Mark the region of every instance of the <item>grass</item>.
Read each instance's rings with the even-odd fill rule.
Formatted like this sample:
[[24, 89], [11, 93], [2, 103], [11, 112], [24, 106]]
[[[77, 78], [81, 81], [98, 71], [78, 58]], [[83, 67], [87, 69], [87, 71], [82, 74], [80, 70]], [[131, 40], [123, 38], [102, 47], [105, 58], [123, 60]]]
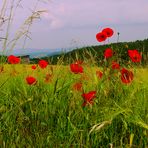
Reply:
[[[95, 70], [102, 69], [91, 65], [83, 65], [84, 69], [84, 74], [75, 74], [71, 73], [69, 66], [53, 66], [49, 65], [46, 69], [40, 69], [39, 67], [35, 70], [31, 70], [31, 65], [11, 65], [5, 64], [3, 73], [0, 73], [0, 103], [1, 129], [1, 141], [0, 143], [2, 147], [31, 147], [58, 147], [66, 148], [73, 147], [88, 147], [86, 148], [95, 147], [100, 147], [104, 148], [109, 147], [133, 147], [146, 148], [148, 144], [148, 81], [147, 79], [148, 69], [138, 68], [134, 70], [134, 81], [128, 85], [122, 84], [120, 80], [112, 75], [113, 79], [108, 79], [110, 73], [106, 73], [103, 79], [99, 79], [96, 77]], [[74, 90], [72, 85], [80, 81], [83, 83], [83, 91], [88, 92], [96, 89], [97, 93], [93, 106], [89, 105], [85, 107], [82, 107], [83, 100], [81, 92]], [[27, 75], [32, 75], [38, 79], [38, 84], [31, 86], [26, 83], [25, 79]], [[46, 83], [44, 82], [45, 74], [54, 72], [50, 82]], [[18, 72], [14, 74], [14, 68]]]

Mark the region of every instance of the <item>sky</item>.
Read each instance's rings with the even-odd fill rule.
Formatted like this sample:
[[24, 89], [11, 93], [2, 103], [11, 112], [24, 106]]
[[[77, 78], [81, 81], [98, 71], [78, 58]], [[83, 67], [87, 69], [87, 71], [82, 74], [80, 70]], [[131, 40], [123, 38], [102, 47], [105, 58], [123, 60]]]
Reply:
[[[100, 45], [105, 44], [97, 42], [96, 38], [96, 34], [104, 28], [109, 27], [115, 31], [114, 36], [110, 38], [110, 42], [117, 42], [117, 32], [120, 32], [120, 37], [119, 41], [129, 41], [142, 40], [148, 38], [148, 0], [50, 0], [46, 2], [39, 2], [35, 10], [46, 10], [46, 12], [41, 15], [41, 19], [35, 21], [32, 25], [30, 29], [31, 35], [30, 33], [31, 40], [27, 39], [25, 46], [25, 48], [29, 48], [40, 49], [47, 48], [51, 49], [62, 48], [64, 49], [74, 47], [74, 48], [91, 45]], [[15, 13], [15, 17], [13, 21], [13, 25], [11, 27], [10, 39], [14, 38], [16, 32], [23, 23], [26, 18], [31, 14], [36, 4], [36, 0], [22, 0], [21, 4]], [[23, 39], [17, 43], [15, 48], [23, 48]], [[2, 5], [2, 0], [0, 0], [0, 10]], [[9, 0], [7, 1], [13, 1]]]

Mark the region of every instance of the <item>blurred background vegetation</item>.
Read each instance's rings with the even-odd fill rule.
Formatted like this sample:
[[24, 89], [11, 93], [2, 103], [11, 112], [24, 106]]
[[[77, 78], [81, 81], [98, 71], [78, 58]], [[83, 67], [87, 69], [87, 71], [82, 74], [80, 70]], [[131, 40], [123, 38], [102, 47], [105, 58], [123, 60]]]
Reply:
[[[144, 67], [145, 66], [148, 64], [148, 39], [144, 39], [146, 40], [139, 40], [132, 42], [124, 42], [114, 43], [103, 45], [94, 46], [79, 48], [73, 50], [69, 52], [64, 52], [59, 55], [56, 55], [48, 57], [44, 57], [43, 59], [50, 61], [50, 63], [54, 65], [58, 63], [59, 59], [63, 60], [62, 61], [62, 64], [66, 65], [67, 64], [71, 63], [76, 60], [81, 60], [90, 59], [93, 57], [98, 64], [98, 66], [101, 66], [101, 63], [104, 58], [103, 54], [105, 49], [107, 48], [111, 48], [116, 52], [114, 53], [118, 53], [118, 61], [125, 64], [129, 59], [129, 58], [127, 55], [127, 51], [130, 49], [136, 49], [142, 54], [142, 58], [143, 58], [141, 63]], [[39, 59], [37, 58], [33, 58], [35, 59], [31, 59], [31, 63], [37, 63]]]

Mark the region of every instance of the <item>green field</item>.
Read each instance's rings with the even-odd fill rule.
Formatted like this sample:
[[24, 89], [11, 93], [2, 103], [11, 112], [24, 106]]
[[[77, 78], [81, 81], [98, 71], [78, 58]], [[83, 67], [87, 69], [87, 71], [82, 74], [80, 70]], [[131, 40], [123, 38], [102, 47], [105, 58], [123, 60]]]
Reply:
[[[134, 79], [131, 84], [123, 84], [120, 80], [119, 72], [111, 73], [108, 68], [103, 79], [98, 79], [95, 72], [97, 70], [102, 70], [104, 69], [92, 65], [84, 64], [84, 73], [80, 74], [75, 74], [70, 71], [70, 67], [61, 65], [57, 66], [48, 65], [46, 69], [37, 68], [36, 70], [32, 70], [30, 65], [21, 64], [17, 65], [4, 64], [4, 71], [0, 73], [0, 128], [0, 145], [3, 147], [13, 148], [18, 147], [25, 147], [29, 148], [36, 147], [49, 147], [58, 148], [81, 147], [88, 148], [125, 147], [146, 148], [148, 145], [148, 81], [147, 77], [148, 73], [148, 68], [133, 68], [134, 75]], [[83, 100], [82, 93], [96, 90], [97, 93], [93, 105], [82, 106]], [[27, 85], [25, 78], [29, 75], [34, 76], [37, 80], [36, 85]], [[83, 92], [73, 89], [73, 85], [77, 82], [82, 82], [83, 86]], [[49, 81], [45, 83], [45, 77], [47, 73], [52, 75]], [[112, 79], [107, 79], [109, 75]]]
[[[148, 148], [148, 39], [144, 39], [146, 36], [146, 25], [145, 16], [140, 14], [147, 14], [140, 7], [142, 3], [122, 3], [116, 9], [116, 2], [100, 3], [101, 9], [95, 5], [95, 1], [89, 2], [64, 1], [36, 0], [0, 0], [0, 87], [0, 148]], [[124, 13], [127, 9], [127, 14], [116, 13], [125, 5]], [[126, 42], [120, 42], [120, 40], [131, 40], [136, 38], [145, 40], [141, 40]], [[108, 25], [114, 26], [114, 29], [109, 27]], [[32, 24], [37, 24], [34, 28]], [[115, 35], [116, 38], [110, 39]], [[106, 15], [108, 11], [110, 15]], [[43, 23], [39, 23], [42, 19]], [[94, 42], [96, 40], [98, 44]]]

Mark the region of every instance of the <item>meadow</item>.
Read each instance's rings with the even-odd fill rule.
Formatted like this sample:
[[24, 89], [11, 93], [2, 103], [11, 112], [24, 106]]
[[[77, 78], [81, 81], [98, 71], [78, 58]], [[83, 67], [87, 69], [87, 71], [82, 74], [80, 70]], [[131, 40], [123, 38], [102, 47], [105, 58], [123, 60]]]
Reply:
[[[103, 61], [103, 65], [99, 67], [95, 61], [95, 57], [85, 61], [80, 61], [79, 59], [68, 65], [62, 65], [62, 59], [59, 59], [58, 65], [49, 65], [50, 61], [39, 60], [38, 64], [19, 64], [19, 59], [17, 57], [9, 58], [7, 63], [1, 65], [0, 80], [0, 140], [0, 145], [5, 148], [28, 147], [26, 148], [40, 147], [63, 148], [73, 148], [77, 147], [86, 148], [116, 148], [120, 147], [124, 148], [146, 148], [148, 145], [148, 81], [147, 77], [148, 73], [148, 67], [143, 68], [138, 61], [135, 66], [135, 63], [131, 61], [126, 65], [113, 64], [112, 61], [115, 60], [116, 55], [106, 55], [106, 59]], [[123, 68], [129, 70], [126, 75], [122, 75]]]
[[[23, 38], [23, 49], [24, 49], [28, 39], [31, 39], [31, 28], [33, 23], [42, 18], [40, 16], [48, 12], [37, 8], [42, 4], [40, 0], [36, 0], [32, 9], [29, 5], [30, 16], [26, 17], [16, 30], [11, 30], [17, 23], [17, 9], [20, 14], [26, 14], [26, 11], [20, 13], [20, 8], [24, 8], [21, 0], [13, 0], [11, 1], [3, 0], [0, 12], [0, 45], [1, 50], [0, 63], [0, 147], [5, 148], [109, 148], [148, 148], [148, 142], [148, 66], [147, 68], [148, 60], [148, 40], [138, 41], [134, 43], [119, 43], [119, 33], [110, 28], [105, 28], [96, 34], [96, 38], [98, 42], [103, 42], [105, 46], [98, 46], [88, 47], [68, 53], [54, 56], [52, 58], [46, 57], [42, 59], [33, 59], [27, 64], [23, 63], [21, 58], [9, 54], [15, 49], [18, 44], [21, 45]], [[117, 44], [110, 44], [109, 40], [115, 33], [117, 36]], [[47, 0], [42, 3], [47, 4]]]

